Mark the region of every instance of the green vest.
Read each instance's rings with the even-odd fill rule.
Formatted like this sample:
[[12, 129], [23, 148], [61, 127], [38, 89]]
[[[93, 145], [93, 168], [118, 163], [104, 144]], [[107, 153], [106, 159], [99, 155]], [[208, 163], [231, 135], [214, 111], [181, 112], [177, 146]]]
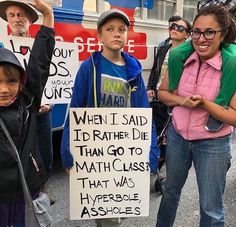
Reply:
[[[225, 44], [221, 50], [222, 56], [222, 73], [220, 90], [214, 102], [222, 106], [228, 106], [232, 97], [236, 90], [236, 44]], [[171, 50], [168, 61], [168, 66], [169, 86], [169, 90], [173, 90], [177, 89], [182, 73], [184, 67], [184, 63], [187, 59], [194, 51], [190, 41], [185, 43]]]

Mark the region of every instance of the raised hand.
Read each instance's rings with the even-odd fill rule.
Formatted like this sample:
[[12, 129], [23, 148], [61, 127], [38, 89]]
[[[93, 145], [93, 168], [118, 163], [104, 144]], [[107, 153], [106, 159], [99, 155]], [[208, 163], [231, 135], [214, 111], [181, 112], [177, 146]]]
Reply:
[[41, 13], [44, 15], [49, 14], [47, 13], [52, 13], [52, 7], [48, 5], [42, 0], [36, 0], [33, 2], [29, 4], [31, 5]]
[[34, 3], [31, 3], [32, 6], [40, 12], [43, 16], [43, 25], [47, 27], [53, 28], [54, 26], [54, 18], [53, 11], [52, 7], [47, 4], [42, 0], [34, 0]]

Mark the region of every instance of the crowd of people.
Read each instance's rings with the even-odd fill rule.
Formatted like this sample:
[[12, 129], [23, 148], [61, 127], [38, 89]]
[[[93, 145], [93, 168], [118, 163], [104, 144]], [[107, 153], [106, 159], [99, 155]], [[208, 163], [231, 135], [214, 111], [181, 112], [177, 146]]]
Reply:
[[[196, 174], [200, 205], [200, 227], [225, 226], [224, 208], [223, 197], [227, 172], [230, 167], [231, 151], [231, 135], [236, 124], [236, 82], [234, 77], [236, 73], [235, 61], [236, 57], [236, 48], [235, 44], [236, 30], [235, 21], [231, 16], [228, 8], [216, 1], [209, 5], [209, 1], [202, 1], [192, 25], [189, 21], [179, 16], [169, 17], [169, 37], [159, 44], [146, 89], [142, 75], [142, 66], [136, 58], [122, 50], [127, 42], [127, 36], [130, 25], [130, 19], [123, 11], [114, 8], [102, 13], [97, 22], [97, 36], [99, 41], [103, 46], [102, 51], [95, 52], [86, 60], [82, 63], [76, 76], [70, 107], [82, 108], [87, 107], [114, 107], [118, 108], [139, 107], [146, 108], [150, 107], [149, 97], [157, 104], [153, 106], [153, 117], [151, 145], [149, 156], [151, 173], [158, 174], [160, 170], [159, 160], [164, 160], [166, 170], [162, 190], [162, 197], [157, 217], [156, 227], [169, 227], [173, 226], [182, 189], [188, 176], [189, 170], [193, 164]], [[0, 135], [1, 141], [0, 154], [0, 227], [28, 227], [25, 218], [25, 190], [19, 172], [22, 165], [27, 186], [33, 200], [37, 199], [45, 190], [52, 167], [51, 105], [41, 103], [42, 94], [48, 78], [55, 41], [53, 9], [42, 0], [34, 0], [33, 8], [27, 4], [15, 1], [6, 1], [0, 2], [0, 17], [8, 22], [12, 36], [30, 37], [29, 26], [37, 20], [38, 16], [34, 9], [38, 10], [43, 16], [43, 23], [36, 36], [26, 69], [24, 69], [14, 54], [5, 48], [0, 48], [0, 123]], [[70, 171], [74, 164], [69, 144], [70, 140], [69, 133], [70, 125], [68, 116], [63, 131], [61, 146], [61, 160], [66, 171], [70, 176]], [[118, 218], [96, 219], [97, 227], [118, 227], [122, 221]], [[108, 81], [118, 83], [123, 89], [119, 92], [105, 89], [104, 85]], [[117, 96], [122, 98], [123, 102], [107, 101], [106, 97], [116, 100]], [[162, 110], [162, 114], [154, 109]], [[51, 205], [55, 202], [51, 198]]]

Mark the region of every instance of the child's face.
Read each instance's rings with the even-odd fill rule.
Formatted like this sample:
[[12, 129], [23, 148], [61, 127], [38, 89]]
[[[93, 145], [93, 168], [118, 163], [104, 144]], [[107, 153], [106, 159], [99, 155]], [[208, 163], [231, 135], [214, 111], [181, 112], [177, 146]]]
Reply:
[[123, 20], [118, 18], [112, 18], [103, 24], [100, 31], [99, 30], [98, 38], [99, 42], [103, 43], [103, 49], [114, 50], [112, 51], [120, 50], [124, 47], [127, 42], [127, 30], [128, 30], [127, 26]]
[[19, 90], [20, 84], [20, 78], [18, 74], [17, 76], [11, 75], [7, 75], [4, 71], [2, 66], [0, 66], [0, 106], [8, 106], [11, 102], [17, 95]]

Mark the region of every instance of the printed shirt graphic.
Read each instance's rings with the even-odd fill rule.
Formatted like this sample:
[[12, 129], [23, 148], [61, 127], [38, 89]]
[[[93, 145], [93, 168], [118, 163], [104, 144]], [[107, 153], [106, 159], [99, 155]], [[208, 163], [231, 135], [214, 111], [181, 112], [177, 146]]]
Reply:
[[124, 66], [117, 65], [113, 63], [104, 57], [102, 56], [101, 62], [102, 66], [101, 83], [101, 92], [100, 107], [130, 107], [129, 96], [129, 85], [127, 81], [127, 75], [126, 68], [125, 64]]

